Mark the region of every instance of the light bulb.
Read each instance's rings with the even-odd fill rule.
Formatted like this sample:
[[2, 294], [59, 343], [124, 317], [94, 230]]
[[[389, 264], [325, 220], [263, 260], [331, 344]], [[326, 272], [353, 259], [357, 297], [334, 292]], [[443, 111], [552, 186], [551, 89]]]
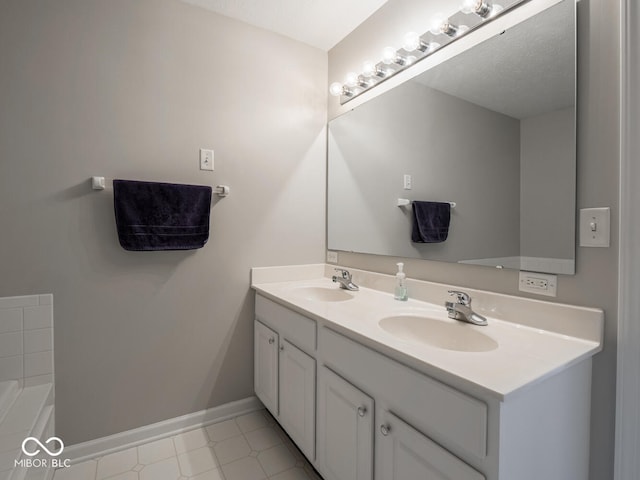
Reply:
[[394, 64], [401, 66], [406, 65], [406, 57], [399, 55], [397, 51], [392, 47], [386, 47], [382, 53], [382, 62], [387, 65]]
[[365, 77], [369, 77], [373, 76], [376, 72], [376, 67], [374, 63], [370, 61], [365, 61], [363, 65], [363, 74]]
[[443, 24], [446, 24], [446, 18], [443, 14], [439, 13], [432, 17], [429, 30], [432, 34], [437, 35], [443, 33], [442, 28]]
[[345, 84], [349, 87], [355, 87], [358, 83], [358, 74], [357, 74], [353, 72], [348, 72], [345, 79]]
[[491, 17], [496, 14], [503, 10], [503, 7], [498, 5], [492, 5], [491, 0], [463, 0], [463, 3], [461, 7], [461, 11], [467, 14], [474, 13], [484, 19]]
[[415, 32], [408, 32], [405, 36], [403, 46], [404, 50], [410, 52], [415, 50], [419, 48], [421, 43], [420, 36]]
[[397, 56], [397, 54], [396, 50], [392, 47], [387, 47], [383, 49], [382, 56], [382, 62], [388, 65], [392, 63], [393, 63]]
[[330, 94], [334, 96], [338, 96], [342, 94], [343, 92], [343, 88], [342, 84], [338, 82], [335, 82], [331, 84], [329, 88]]
[[474, 13], [476, 9], [477, 4], [482, 2], [480, 1], [482, 0], [464, 0], [462, 4], [460, 9], [462, 13], [469, 14]]

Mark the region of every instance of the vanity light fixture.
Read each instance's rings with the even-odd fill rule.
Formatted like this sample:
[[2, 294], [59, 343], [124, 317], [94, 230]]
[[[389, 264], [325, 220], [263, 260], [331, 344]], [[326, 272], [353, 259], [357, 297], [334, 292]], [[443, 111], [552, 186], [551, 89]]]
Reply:
[[434, 42], [425, 42], [420, 36], [420, 35], [414, 32], [409, 32], [405, 35], [403, 45], [403, 49], [408, 52], [418, 51], [423, 53], [432, 51], [438, 48], [441, 44]]
[[[431, 20], [429, 30], [422, 35], [412, 32], [407, 33], [404, 38], [402, 48], [398, 49], [390, 46], [383, 49], [381, 61], [376, 63], [370, 61], [364, 62], [361, 74], [351, 72], [347, 74], [344, 83], [335, 82], [330, 85], [329, 90], [331, 95], [340, 97], [340, 103], [343, 104], [405, 69], [449, 44], [459, 38], [466, 33], [479, 27], [484, 23], [490, 21], [497, 15], [506, 11], [528, 0], [501, 0], [502, 5], [497, 4], [490, 0], [462, 0], [461, 9], [448, 17], [443, 14], [437, 14]], [[462, 24], [467, 22], [469, 26]]]
[[451, 23], [449, 19], [444, 17], [440, 13], [432, 19], [431, 25], [430, 32], [435, 35], [443, 34], [453, 38], [458, 36], [467, 31], [469, 29], [465, 26], [458, 26]]
[[363, 66], [363, 77], [378, 77], [378, 79], [382, 79], [388, 76], [393, 73], [393, 70], [385, 67], [387, 66], [383, 64], [375, 64], [372, 62], [365, 62]]
[[473, 13], [484, 19], [489, 18], [499, 13], [503, 10], [502, 6], [498, 4], [492, 4], [491, 0], [464, 0], [461, 6], [461, 13], [469, 14]]
[[348, 75], [346, 83], [347, 87], [352, 87], [367, 88], [372, 85], [372, 80], [368, 78], [364, 75], [360, 75], [353, 73], [349, 74]]
[[363, 75], [366, 77], [371, 77], [375, 75], [378, 75], [378, 70], [376, 66], [373, 62], [369, 61], [365, 61], [363, 64]]
[[345, 85], [348, 87], [354, 87], [358, 85], [358, 74], [357, 74], [353, 72], [349, 72], [346, 76], [345, 81]]
[[338, 82], [335, 82], [330, 85], [329, 90], [332, 96], [339, 96], [341, 95], [347, 97], [353, 97], [353, 91], [349, 87]]
[[399, 66], [405, 66], [407, 63], [407, 58], [401, 55], [392, 47], [385, 47], [382, 53], [382, 62], [387, 65], [395, 64]]

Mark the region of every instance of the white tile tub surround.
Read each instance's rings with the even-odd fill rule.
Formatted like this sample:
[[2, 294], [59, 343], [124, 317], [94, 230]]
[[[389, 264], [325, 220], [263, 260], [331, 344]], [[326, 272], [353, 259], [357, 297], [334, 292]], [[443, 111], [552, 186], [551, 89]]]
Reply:
[[22, 386], [32, 386], [53, 382], [53, 295], [49, 294], [0, 298], [0, 381], [13, 380], [18, 380]]

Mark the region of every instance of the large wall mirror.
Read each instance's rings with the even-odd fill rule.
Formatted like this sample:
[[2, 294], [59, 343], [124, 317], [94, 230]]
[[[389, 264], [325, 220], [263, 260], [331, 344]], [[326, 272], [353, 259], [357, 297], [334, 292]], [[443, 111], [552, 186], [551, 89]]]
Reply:
[[[328, 249], [565, 274], [575, 273], [575, 220], [576, 128], [575, 124], [576, 46], [575, 0], [565, 0], [351, 110], [329, 123], [328, 158]], [[453, 202], [448, 239], [441, 243], [412, 243], [412, 205], [398, 206], [398, 199]], [[405, 175], [411, 175], [411, 189], [405, 189]]]

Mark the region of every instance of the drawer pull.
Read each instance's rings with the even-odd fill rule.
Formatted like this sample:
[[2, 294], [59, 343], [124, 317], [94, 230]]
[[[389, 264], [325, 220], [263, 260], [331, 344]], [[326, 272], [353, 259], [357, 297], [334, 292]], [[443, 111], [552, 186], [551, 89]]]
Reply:
[[281, 345], [279, 348], [279, 349], [281, 352], [284, 351], [284, 345]]
[[268, 343], [270, 344], [274, 344], [275, 340], [272, 336], [270, 339], [269, 337]]
[[364, 417], [367, 411], [366, 407], [362, 406], [359, 406], [357, 410], [358, 414], [360, 417]]
[[391, 429], [391, 428], [389, 425], [383, 424], [380, 426], [380, 430], [382, 434], [382, 435], [387, 436], [389, 433]]

